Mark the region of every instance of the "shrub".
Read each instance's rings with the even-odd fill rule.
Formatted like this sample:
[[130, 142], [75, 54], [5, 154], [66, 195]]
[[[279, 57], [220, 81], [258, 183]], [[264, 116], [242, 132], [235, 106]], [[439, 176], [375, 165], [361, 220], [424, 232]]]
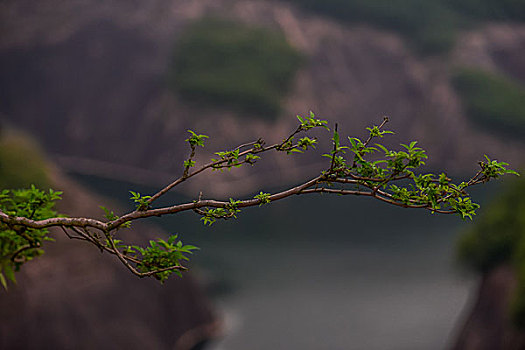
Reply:
[[448, 51], [454, 44], [457, 33], [463, 26], [472, 24], [480, 20], [492, 19], [525, 21], [525, 3], [520, 0], [505, 0], [501, 1], [483, 0], [376, 0], [288, 0], [314, 12], [325, 14], [346, 22], [366, 22], [379, 27], [396, 31], [405, 37], [412, 48], [423, 54], [434, 54]]
[[33, 184], [40, 187], [49, 187], [49, 181], [46, 163], [44, 157], [37, 144], [28, 137], [17, 133], [9, 132], [0, 138], [0, 189], [11, 188], [26, 188]]
[[301, 61], [301, 55], [288, 44], [281, 33], [260, 28], [251, 27], [237, 23], [214, 19], [206, 19], [195, 23], [186, 30], [177, 45], [169, 76], [169, 86], [190, 101], [232, 108], [239, 111], [272, 118], [278, 115], [282, 98], [288, 90], [293, 77]]
[[468, 68], [464, 68], [457, 71], [454, 75], [452, 81], [455, 88], [462, 100], [468, 117], [474, 122], [481, 126], [510, 135], [521, 137], [525, 134], [525, 88], [519, 84], [503, 76], [477, 69]]

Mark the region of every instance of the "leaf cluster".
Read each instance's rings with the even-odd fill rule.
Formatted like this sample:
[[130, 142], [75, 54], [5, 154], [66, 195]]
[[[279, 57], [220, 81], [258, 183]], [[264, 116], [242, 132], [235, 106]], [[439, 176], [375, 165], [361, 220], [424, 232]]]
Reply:
[[259, 206], [270, 203], [271, 199], [270, 198], [270, 193], [265, 193], [261, 191], [259, 191], [261, 192], [253, 197], [258, 200], [259, 200], [260, 203]]
[[229, 203], [225, 204], [224, 207], [212, 208], [205, 207], [204, 209], [198, 209], [194, 210], [200, 215], [201, 215], [201, 219], [205, 225], [211, 226], [214, 223], [219, 219], [223, 219], [236, 218], [236, 214], [242, 211], [238, 207], [241, 201], [230, 198]]
[[135, 203], [136, 207], [137, 212], [138, 211], [142, 211], [146, 210], [150, 207], [149, 202], [152, 196], [142, 195], [139, 192], [129, 191], [132, 196], [129, 198]]
[[187, 141], [190, 145], [191, 146], [199, 146], [204, 147], [204, 140], [208, 138], [208, 136], [207, 135], [197, 134], [191, 130], [187, 130], [191, 135], [188, 139], [184, 140]]
[[114, 244], [119, 248], [121, 248], [124, 255], [129, 259], [135, 262], [137, 269], [142, 273], [150, 273], [162, 283], [173, 273], [182, 277], [181, 271], [173, 267], [182, 267], [182, 262], [190, 259], [184, 254], [193, 254], [194, 250], [200, 249], [192, 245], [184, 245], [181, 240], [177, 240], [178, 235], [170, 235], [167, 240], [162, 239], [150, 240], [149, 245], [144, 247], [136, 245], [125, 245], [119, 240], [113, 239], [113, 243], [108, 240], [107, 244], [109, 248]]
[[[44, 241], [49, 241], [53, 240], [49, 235], [48, 229], [36, 229], [18, 225], [9, 225], [0, 221], [0, 282], [3, 287], [7, 289], [7, 279], [16, 282], [14, 271], [18, 271], [22, 264], [44, 253], [41, 247]], [[0, 210], [7, 215], [15, 217], [22, 217], [37, 220], [46, 219], [58, 215], [54, 209], [55, 201], [60, 199], [61, 192], [50, 189], [49, 191], [42, 191], [33, 185], [28, 189], [11, 190], [5, 189], [0, 192]]]
[[[428, 157], [423, 149], [417, 146], [417, 142], [413, 141], [408, 144], [401, 144], [401, 150], [393, 150], [372, 141], [393, 133], [382, 129], [388, 118], [381, 125], [368, 128], [368, 138], [364, 141], [355, 137], [348, 137], [349, 145], [343, 145], [335, 128], [332, 139], [334, 148], [331, 153], [323, 155], [332, 160], [330, 169], [323, 173], [326, 179], [325, 186], [321, 191], [345, 194], [357, 194], [368, 195], [399, 206], [414, 208], [424, 208], [433, 212], [446, 213], [455, 213], [464, 218], [472, 218], [479, 206], [473, 202], [465, 191], [467, 187], [494, 179], [505, 174], [519, 174], [514, 171], [506, 168], [509, 164], [491, 159], [485, 155], [486, 160], [479, 163], [481, 168], [479, 172], [467, 182], [456, 184], [444, 173], [438, 174], [416, 174], [415, 170], [424, 164]], [[354, 154], [352, 160], [345, 157], [347, 150]], [[343, 185], [347, 187], [333, 190], [334, 185]]]

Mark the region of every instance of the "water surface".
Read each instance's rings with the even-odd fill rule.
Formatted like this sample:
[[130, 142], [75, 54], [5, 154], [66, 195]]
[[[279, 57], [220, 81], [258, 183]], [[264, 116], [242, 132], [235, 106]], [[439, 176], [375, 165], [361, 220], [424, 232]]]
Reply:
[[[184, 242], [202, 247], [191, 261], [225, 320], [227, 334], [208, 348], [213, 350], [276, 349], [360, 349], [377, 350], [446, 349], [475, 283], [461, 274], [455, 262], [455, 245], [459, 232], [469, 224], [456, 216], [431, 214], [427, 211], [402, 209], [368, 198], [315, 195], [299, 196], [258, 208], [249, 208], [240, 213], [237, 220], [218, 222], [211, 227], [204, 226], [195, 214], [189, 213], [153, 220], [170, 232], [179, 233]], [[78, 177], [95, 189], [123, 199], [128, 197], [127, 191], [132, 188], [147, 194], [151, 189], [89, 177]], [[482, 202], [493, 190], [485, 188], [474, 192]], [[184, 200], [181, 196], [172, 195], [168, 201]]]

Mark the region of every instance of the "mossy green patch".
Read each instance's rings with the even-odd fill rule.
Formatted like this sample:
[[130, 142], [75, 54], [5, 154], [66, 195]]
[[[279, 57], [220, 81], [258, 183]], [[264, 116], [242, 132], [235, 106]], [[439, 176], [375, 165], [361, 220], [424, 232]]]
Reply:
[[268, 118], [275, 118], [281, 110], [281, 103], [302, 60], [300, 53], [289, 45], [282, 33], [244, 25], [239, 23], [207, 18], [190, 25], [178, 42], [169, 75], [169, 86], [189, 101], [224, 107]]
[[521, 137], [525, 136], [525, 87], [505, 76], [478, 69], [470, 68], [461, 68], [453, 76], [452, 82], [456, 90], [461, 98], [468, 117], [475, 123], [480, 126], [490, 130], [517, 137]]
[[4, 189], [11, 188], [15, 189], [20, 188], [27, 188], [32, 184], [38, 187], [43, 188], [49, 187], [50, 181], [48, 175], [47, 165], [41, 150], [35, 142], [27, 136], [10, 131], [8, 131], [0, 136], [0, 189]]
[[525, 3], [521, 0], [504, 0], [500, 1], [486, 0], [349, 0], [288, 0], [316, 13], [325, 14], [349, 23], [367, 23], [379, 27], [395, 31], [404, 36], [411, 47], [417, 52], [424, 54], [431, 54], [447, 52], [454, 45], [457, 34], [462, 28], [472, 26], [484, 20], [502, 20], [525, 21]]

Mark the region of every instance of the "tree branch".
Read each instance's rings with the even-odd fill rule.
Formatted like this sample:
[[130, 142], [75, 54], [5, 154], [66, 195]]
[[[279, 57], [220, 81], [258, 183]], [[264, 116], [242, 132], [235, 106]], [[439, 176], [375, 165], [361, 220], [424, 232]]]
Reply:
[[[9, 189], [0, 192], [0, 229], [20, 234], [20, 229], [28, 229], [28, 244], [19, 245], [10, 255], [13, 259], [31, 248], [40, 247], [40, 241], [50, 227], [60, 227], [69, 238], [87, 241], [101, 250], [113, 255], [130, 271], [139, 277], [154, 276], [163, 281], [171, 271], [181, 271], [187, 269], [179, 263], [179, 259], [188, 259], [182, 254], [189, 253], [197, 247], [183, 245], [172, 236], [167, 240], [150, 241], [151, 247], [126, 246], [114, 239], [115, 232], [136, 220], [175, 214], [190, 210], [201, 216], [205, 223], [211, 224], [217, 219], [228, 219], [236, 216], [240, 209], [261, 205], [296, 195], [322, 193], [371, 197], [389, 204], [405, 208], [424, 209], [443, 214], [459, 213], [463, 218], [472, 217], [479, 206], [471, 201], [464, 189], [507, 173], [518, 174], [505, 168], [506, 163], [489, 160], [480, 163], [481, 168], [468, 182], [455, 185], [443, 174], [437, 176], [432, 174], [416, 175], [411, 169], [421, 165], [426, 157], [424, 150], [415, 146], [416, 142], [404, 146], [405, 150], [397, 152], [387, 150], [384, 146], [369, 147], [371, 140], [391, 132], [381, 130], [388, 121], [386, 116], [380, 125], [369, 128], [370, 134], [364, 143], [355, 138], [349, 139], [355, 153], [351, 166], [347, 166], [347, 161], [344, 157], [346, 146], [341, 146], [336, 123], [333, 138], [333, 148], [330, 154], [324, 155], [330, 158], [329, 168], [323, 171], [319, 175], [291, 188], [272, 194], [263, 192], [249, 199], [227, 201], [211, 199], [202, 199], [202, 192], [195, 201], [156, 208], [150, 207], [154, 202], [178, 185], [210, 169], [214, 170], [241, 166], [247, 163], [252, 164], [259, 158], [258, 154], [273, 151], [291, 153], [303, 151], [315, 145], [315, 141], [306, 137], [294, 143], [294, 137], [299, 133], [317, 127], [325, 127], [326, 122], [315, 118], [312, 112], [308, 118], [298, 117], [300, 125], [281, 142], [265, 147], [262, 139], [242, 144], [229, 151], [215, 153], [221, 159], [214, 159], [192, 171], [197, 146], [203, 146], [206, 135], [198, 135], [190, 130], [192, 136], [187, 140], [190, 145], [190, 154], [184, 166], [183, 174], [150, 197], [134, 193], [132, 198], [138, 204], [137, 209], [118, 217], [105, 208], [107, 221], [81, 217], [61, 217], [45, 214], [42, 208], [50, 201], [60, 198], [53, 190], [47, 195], [32, 187], [33, 194], [45, 198], [32, 203], [29, 211], [25, 205], [17, 206], [14, 199], [9, 199]], [[384, 159], [373, 162], [365, 159], [365, 155], [377, 152], [380, 147], [385, 153]], [[34, 231], [43, 235], [34, 237], [29, 234]], [[77, 236], [68, 234], [68, 230], [75, 232]], [[338, 184], [338, 188], [332, 188], [333, 184]]]

